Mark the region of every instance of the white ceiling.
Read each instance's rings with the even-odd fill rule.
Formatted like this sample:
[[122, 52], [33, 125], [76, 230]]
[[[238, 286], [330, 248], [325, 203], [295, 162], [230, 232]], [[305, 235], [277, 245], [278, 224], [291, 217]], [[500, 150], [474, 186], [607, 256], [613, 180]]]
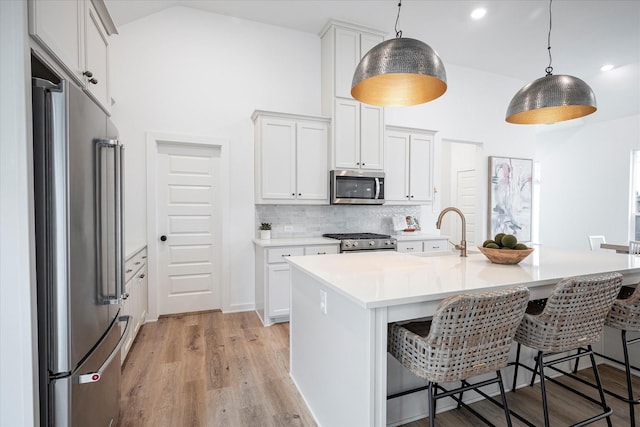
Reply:
[[[549, 3], [545, 0], [403, 0], [398, 26], [404, 37], [415, 38], [427, 43], [438, 52], [444, 62], [486, 71], [516, 78], [526, 82], [544, 76], [548, 64], [547, 39], [549, 24]], [[606, 89], [611, 96], [623, 95], [630, 104], [624, 113], [637, 114], [640, 104], [640, 0], [554, 0], [552, 7], [553, 25], [551, 36], [554, 74], [570, 74], [588, 82], [600, 97], [595, 87], [610, 80], [611, 90]], [[347, 0], [320, 1], [314, 0], [104, 0], [118, 27], [167, 8], [179, 5], [311, 33], [318, 34], [329, 19], [359, 24], [388, 32], [388, 37], [393, 37], [398, 0], [351, 1]], [[479, 5], [488, 9], [485, 18], [474, 22], [468, 15]], [[605, 76], [599, 69], [605, 62], [619, 67]]]

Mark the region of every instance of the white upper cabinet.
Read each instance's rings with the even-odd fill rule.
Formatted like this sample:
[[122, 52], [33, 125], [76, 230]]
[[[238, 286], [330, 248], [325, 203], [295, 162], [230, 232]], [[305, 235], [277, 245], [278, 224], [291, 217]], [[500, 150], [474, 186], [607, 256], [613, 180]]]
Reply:
[[346, 169], [365, 169], [382, 171], [384, 164], [384, 108], [363, 104], [351, 98], [351, 85], [354, 72], [360, 60], [371, 48], [384, 40], [382, 32], [354, 25], [331, 21], [322, 33], [322, 113], [333, 118], [332, 135], [331, 168]]
[[431, 202], [433, 198], [433, 144], [434, 132], [425, 130], [389, 126], [386, 133], [385, 154], [385, 204], [421, 204]]
[[29, 33], [42, 49], [55, 60], [58, 64], [78, 85], [82, 87], [108, 112], [110, 111], [109, 66], [109, 35], [117, 32], [104, 4], [101, 0], [29, 0]]
[[255, 127], [255, 204], [328, 204], [328, 149], [329, 119], [260, 111], [256, 111], [253, 116]]

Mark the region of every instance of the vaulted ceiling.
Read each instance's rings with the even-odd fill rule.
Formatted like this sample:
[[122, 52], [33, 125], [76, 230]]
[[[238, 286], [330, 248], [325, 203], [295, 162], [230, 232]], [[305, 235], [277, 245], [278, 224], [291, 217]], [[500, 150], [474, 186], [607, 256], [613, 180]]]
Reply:
[[[526, 82], [542, 77], [549, 62], [547, 43], [549, 24], [549, 2], [522, 0], [443, 0], [433, 1], [403, 0], [398, 26], [404, 37], [416, 38], [428, 44], [438, 52], [445, 64], [453, 64], [516, 78]], [[620, 99], [622, 115], [640, 113], [640, 0], [555, 0], [552, 4], [552, 23], [551, 40], [554, 74], [571, 74], [588, 82], [596, 92], [596, 97], [615, 96]], [[177, 5], [317, 34], [330, 19], [354, 23], [386, 31], [389, 37], [394, 37], [398, 0], [372, 0], [368, 1], [266, 0], [201, 1], [185, 0], [105, 0], [117, 26], [121, 26], [164, 9]], [[477, 7], [483, 7], [488, 11], [482, 20], [472, 20], [469, 13]], [[600, 66], [611, 63], [615, 68], [607, 73], [600, 72]]]

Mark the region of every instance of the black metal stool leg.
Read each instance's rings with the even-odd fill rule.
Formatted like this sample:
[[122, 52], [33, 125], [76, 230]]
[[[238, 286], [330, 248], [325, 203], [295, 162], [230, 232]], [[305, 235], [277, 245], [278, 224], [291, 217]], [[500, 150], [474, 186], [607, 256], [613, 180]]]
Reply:
[[[542, 401], [543, 404], [544, 422], [545, 427], [549, 427], [550, 426], [547, 400], [545, 382], [544, 372], [543, 353], [542, 351], [539, 351], [537, 357], [536, 368], [538, 368], [541, 379], [540, 383], [541, 387]], [[535, 379], [535, 373], [534, 376]]]
[[512, 427], [512, 424], [510, 416], [510, 412], [509, 410], [503, 383], [501, 373], [498, 369], [496, 372], [499, 381], [498, 383], [502, 400], [505, 414], [507, 422], [507, 427]]
[[634, 400], [633, 389], [632, 385], [631, 368], [628, 351], [628, 347], [626, 337], [626, 330], [622, 330], [621, 335], [625, 367], [627, 386], [629, 401], [630, 427], [636, 427], [635, 418], [635, 412], [633, 400]]
[[518, 374], [519, 362], [521, 348], [521, 344], [517, 343], [516, 359], [515, 364], [514, 374], [512, 386], [511, 391], [514, 392], [516, 391], [517, 375]]
[[[589, 344], [588, 349], [590, 353], [590, 358], [592, 366], [601, 402], [601, 405], [604, 411], [608, 410], [605, 399], [605, 395], [603, 390], [601, 381], [597, 367], [594, 354], [593, 354], [591, 345]], [[612, 423], [609, 415], [606, 418], [608, 427], [612, 427]]]
[[535, 366], [533, 370], [532, 378], [530, 382], [530, 386], [533, 387], [535, 380], [536, 375], [538, 371], [539, 366], [541, 363], [541, 354], [543, 353], [541, 353], [537, 356], [539, 357], [535, 357]]
[[429, 412], [429, 427], [435, 427], [435, 409], [436, 401], [434, 397], [434, 383], [429, 381], [428, 386], [428, 390]]

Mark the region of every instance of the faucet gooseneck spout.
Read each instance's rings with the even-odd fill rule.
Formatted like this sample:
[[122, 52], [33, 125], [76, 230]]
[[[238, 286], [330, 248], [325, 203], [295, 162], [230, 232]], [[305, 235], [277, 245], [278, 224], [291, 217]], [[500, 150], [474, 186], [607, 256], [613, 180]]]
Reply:
[[458, 213], [461, 219], [462, 225], [462, 239], [459, 245], [454, 245], [455, 249], [461, 251], [460, 256], [463, 257], [467, 257], [466, 227], [466, 220], [464, 215], [460, 209], [453, 207], [448, 207], [443, 209], [439, 215], [436, 224], [436, 228], [439, 229], [441, 228], [442, 219], [446, 213], [452, 211]]

